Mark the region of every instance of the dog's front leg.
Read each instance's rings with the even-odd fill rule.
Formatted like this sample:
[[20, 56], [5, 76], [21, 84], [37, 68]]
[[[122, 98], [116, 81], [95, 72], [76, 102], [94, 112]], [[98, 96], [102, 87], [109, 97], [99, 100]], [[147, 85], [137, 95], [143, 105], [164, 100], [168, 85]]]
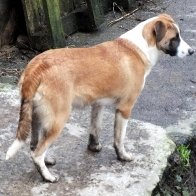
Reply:
[[99, 104], [96, 103], [92, 105], [91, 118], [91, 122], [90, 133], [89, 138], [88, 149], [94, 152], [98, 152], [100, 151], [102, 147], [99, 141], [100, 131], [101, 131], [102, 115], [102, 107], [104, 107]]
[[118, 110], [116, 110], [115, 118], [114, 133], [114, 146], [117, 156], [118, 159], [124, 161], [129, 161], [133, 160], [132, 156], [125, 151], [124, 144], [124, 140], [126, 133], [126, 129], [128, 121], [128, 118], [124, 118], [122, 114], [123, 113]]

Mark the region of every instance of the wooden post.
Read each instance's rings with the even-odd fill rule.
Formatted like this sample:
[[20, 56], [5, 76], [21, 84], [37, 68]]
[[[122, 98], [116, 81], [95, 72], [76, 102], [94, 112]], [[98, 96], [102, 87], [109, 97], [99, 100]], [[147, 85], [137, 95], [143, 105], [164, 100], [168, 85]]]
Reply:
[[103, 0], [102, 3], [103, 8], [103, 12], [106, 13], [110, 10], [112, 10], [113, 2], [113, 0]]
[[[93, 30], [97, 29], [99, 25], [103, 22], [104, 18], [103, 4], [103, 0], [86, 0], [86, 4], [83, 0], [30, 0], [22, 0], [23, 5], [24, 9], [26, 23], [28, 34], [31, 41], [33, 47], [39, 50], [44, 50], [53, 47], [65, 47], [65, 36], [72, 33], [77, 30], [80, 29], [87, 31], [88, 30]], [[78, 10], [77, 5], [83, 5]], [[109, 2], [110, 0], [106, 0]]]
[[104, 18], [103, 8], [102, 1], [100, 0], [86, 0], [87, 4], [88, 14], [89, 12], [90, 21], [92, 29], [97, 29], [99, 25], [103, 22]]
[[62, 47], [64, 46], [65, 39], [64, 37], [64, 33], [62, 25], [61, 16], [60, 18], [59, 0], [22, 0], [25, 17], [26, 25], [27, 27], [27, 31], [33, 47], [39, 50], [44, 50], [49, 48]]
[[60, 0], [60, 5], [59, 3], [60, 8], [60, 12], [62, 21], [63, 28], [65, 35], [66, 36], [70, 35], [72, 33], [77, 31], [78, 29], [76, 16], [74, 12], [75, 6], [75, 2], [76, 0], [72, 1], [74, 0]]
[[44, 8], [46, 15], [47, 22], [49, 26], [50, 32], [52, 37], [53, 47], [61, 47], [65, 46], [65, 38], [64, 34], [63, 27], [60, 14], [59, 0], [43, 0], [44, 6]]
[[17, 3], [11, 2], [8, 0], [3, 0], [5, 1], [0, 1], [0, 48], [4, 45], [13, 44], [15, 37], [16, 35], [17, 37], [17, 27], [18, 23], [17, 16], [18, 18], [17, 12], [16, 5], [18, 5]]
[[32, 47], [38, 50], [44, 50], [49, 48], [52, 47], [52, 42], [49, 31], [48, 30], [45, 13], [43, 7], [43, 5], [42, 0], [22, 0], [23, 7], [25, 18], [25, 19], [27, 30], [28, 35], [31, 42]]
[[122, 5], [124, 9], [131, 10], [136, 6], [136, 0], [122, 0], [124, 1], [120, 0], [117, 0], [117, 3], [120, 5]]

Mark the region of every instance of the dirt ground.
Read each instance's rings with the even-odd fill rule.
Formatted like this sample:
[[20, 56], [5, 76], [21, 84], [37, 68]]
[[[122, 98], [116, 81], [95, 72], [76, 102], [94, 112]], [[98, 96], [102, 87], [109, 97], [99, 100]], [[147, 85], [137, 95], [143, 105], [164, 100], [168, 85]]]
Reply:
[[152, 195], [155, 196], [166, 196], [164, 195], [171, 196], [195, 196], [196, 194], [196, 137], [194, 137], [188, 142], [187, 142], [186, 146], [188, 146], [191, 153], [190, 156], [190, 165], [186, 166], [184, 166], [181, 160], [179, 152], [176, 150], [173, 154], [169, 159], [168, 162], [168, 166], [166, 170], [164, 172], [162, 179], [155, 189], [154, 190]]
[[39, 53], [37, 51], [33, 51], [26, 49], [19, 49], [16, 44], [11, 46], [4, 46], [0, 51], [0, 82], [2, 83], [6, 83], [17, 84], [19, 76], [20, 76], [22, 71], [29, 60]]

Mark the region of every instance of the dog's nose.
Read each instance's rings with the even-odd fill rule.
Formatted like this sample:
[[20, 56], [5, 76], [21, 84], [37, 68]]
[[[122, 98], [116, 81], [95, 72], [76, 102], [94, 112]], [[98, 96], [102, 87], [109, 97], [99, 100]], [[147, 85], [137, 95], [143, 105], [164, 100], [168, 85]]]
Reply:
[[188, 50], [189, 55], [192, 55], [194, 52], [195, 51], [191, 48], [189, 49]]

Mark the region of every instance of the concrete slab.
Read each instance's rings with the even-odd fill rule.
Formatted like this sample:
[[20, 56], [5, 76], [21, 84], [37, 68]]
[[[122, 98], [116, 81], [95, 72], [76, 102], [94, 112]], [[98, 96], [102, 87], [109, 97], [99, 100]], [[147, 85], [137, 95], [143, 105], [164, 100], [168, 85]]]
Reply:
[[112, 146], [113, 140], [113, 124], [114, 116], [113, 112], [110, 108], [105, 110], [104, 117], [103, 132], [101, 138], [103, 149], [100, 153], [92, 153], [86, 150], [88, 138], [88, 132], [90, 112], [89, 107], [84, 110], [74, 111], [69, 121], [66, 125], [63, 132], [58, 140], [52, 147], [49, 153], [57, 158], [57, 164], [49, 169], [51, 172], [60, 174], [60, 178], [59, 182], [54, 184], [44, 183], [34, 167], [29, 154], [29, 145], [25, 146], [14, 158], [7, 162], [5, 160], [5, 154], [9, 146], [14, 140], [18, 117], [19, 107], [19, 102], [18, 89], [13, 86], [5, 84], [0, 84], [0, 139], [0, 195], [17, 195], [24, 196], [28, 195], [39, 196], [67, 195], [94, 196], [102, 195], [123, 196], [121, 195], [142, 196], [150, 195], [156, 185], [167, 163], [167, 157], [173, 152], [175, 145], [171, 140], [167, 138], [165, 130], [160, 127], [147, 123], [135, 120], [130, 120], [128, 127], [125, 143], [126, 147], [135, 157], [134, 161], [129, 163], [121, 162], [117, 161], [115, 152]]

